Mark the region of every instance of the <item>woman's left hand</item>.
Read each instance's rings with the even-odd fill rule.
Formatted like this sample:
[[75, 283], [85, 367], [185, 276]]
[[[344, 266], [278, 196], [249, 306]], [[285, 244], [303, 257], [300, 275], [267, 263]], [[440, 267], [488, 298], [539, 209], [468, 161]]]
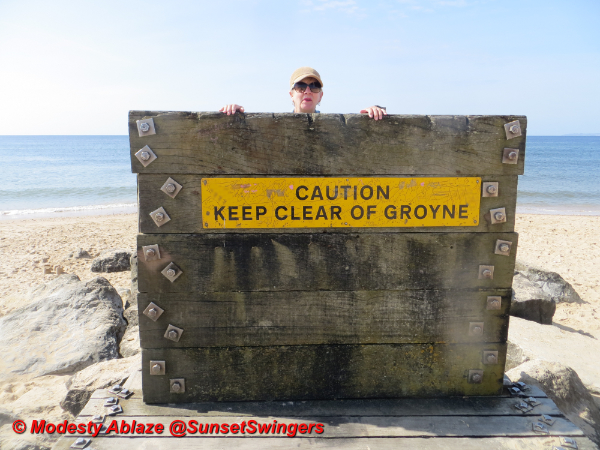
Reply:
[[360, 113], [368, 113], [368, 114], [370, 118], [374, 118], [376, 120], [381, 120], [385, 114], [386, 116], [387, 114], [386, 109], [375, 105], [364, 109], [360, 110]]

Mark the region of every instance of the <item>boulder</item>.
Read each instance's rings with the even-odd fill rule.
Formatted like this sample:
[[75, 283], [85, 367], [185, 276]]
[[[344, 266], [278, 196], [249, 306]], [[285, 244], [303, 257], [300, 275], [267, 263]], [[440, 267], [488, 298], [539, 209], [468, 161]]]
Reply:
[[600, 412], [592, 397], [577, 374], [572, 368], [559, 363], [540, 360], [531, 360], [505, 373], [512, 382], [520, 381], [530, 385], [538, 386], [555, 403], [558, 408], [566, 417], [583, 431], [588, 438], [600, 446]]
[[117, 289], [117, 291], [122, 300], [124, 310], [130, 307], [131, 305], [131, 290], [128, 288], [119, 288], [121, 289]]
[[131, 297], [137, 304], [138, 281], [138, 258], [137, 254], [133, 254], [130, 260], [131, 274]]
[[[515, 273], [516, 277], [521, 276], [528, 280], [533, 286], [540, 290], [534, 295], [537, 297], [550, 299], [556, 303], [562, 302], [573, 303], [583, 303], [583, 301], [571, 285], [561, 277], [558, 273], [546, 271], [524, 263], [517, 261], [515, 267]], [[530, 289], [532, 287], [527, 284], [526, 288]]]
[[560, 325], [544, 325], [511, 316], [508, 337], [508, 350], [506, 370], [511, 369], [527, 361], [538, 359], [556, 362], [571, 367], [576, 371], [586, 387], [594, 393], [600, 394], [600, 366], [596, 355], [600, 355], [600, 341], [592, 337], [587, 336], [579, 332]]
[[136, 326], [129, 326], [126, 331], [120, 344], [119, 350], [121, 355], [125, 358], [135, 355], [141, 352], [139, 334], [139, 326], [135, 325]]
[[118, 358], [119, 343], [126, 327], [126, 323], [123, 317], [122, 301], [116, 291], [104, 277], [98, 277], [84, 283], [75, 275], [62, 275], [45, 285], [35, 288], [30, 294], [33, 301], [25, 306], [0, 317], [0, 354], [3, 360], [0, 369], [0, 382], [20, 377], [34, 377], [43, 375], [73, 373], [97, 362]]
[[131, 373], [139, 369], [141, 365], [141, 360], [140, 355], [128, 358], [111, 360], [98, 363], [90, 366], [71, 377], [66, 384], [67, 393], [60, 402], [60, 406], [74, 416], [77, 416], [85, 406], [95, 390], [109, 387], [115, 384], [123, 384], [127, 379]]
[[86, 259], [91, 258], [91, 255], [85, 250], [81, 248], [79, 248], [74, 251], [68, 254], [67, 258], [78, 259]]
[[510, 315], [543, 324], [552, 324], [552, 319], [556, 310], [556, 302], [541, 289], [518, 271], [513, 278], [513, 285]]
[[127, 271], [130, 270], [130, 260], [132, 255], [132, 251], [121, 249], [111, 249], [103, 252], [97, 258], [92, 261], [91, 270], [93, 272], [106, 272], [106, 273]]

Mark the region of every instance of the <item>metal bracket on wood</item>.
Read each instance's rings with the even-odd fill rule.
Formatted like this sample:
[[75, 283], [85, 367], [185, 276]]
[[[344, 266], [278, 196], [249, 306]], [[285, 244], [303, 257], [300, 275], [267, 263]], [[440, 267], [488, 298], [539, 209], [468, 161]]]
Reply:
[[478, 278], [479, 279], [493, 279], [494, 267], [493, 265], [479, 265]]
[[157, 226], [160, 227], [162, 226], [171, 220], [171, 219], [163, 207], [161, 207], [154, 211], [149, 214]]
[[111, 416], [119, 414], [123, 412], [123, 410], [121, 406], [119, 405], [115, 405], [111, 407], [110, 407], [108, 412], [107, 415]]
[[172, 198], [175, 198], [182, 188], [182, 186], [170, 177], [167, 180], [160, 189], [162, 191], [166, 194]]
[[475, 384], [481, 384], [483, 380], [483, 370], [475, 369], [473, 369], [468, 371], [468, 383]]
[[494, 365], [498, 363], [498, 351], [483, 351], [483, 364], [488, 365]]
[[560, 439], [561, 445], [564, 447], [576, 449], [578, 448], [578, 446], [574, 438], [566, 437], [561, 436]]
[[174, 282], [183, 273], [181, 269], [173, 263], [172, 262], [164, 268], [161, 272], [169, 281]]
[[185, 392], [185, 379], [183, 378], [178, 378], [174, 379], [170, 379], [170, 392], [173, 393], [180, 394]]
[[512, 243], [511, 241], [499, 240], [497, 240], [495, 246], [495, 251], [494, 253], [499, 255], [510, 256], [510, 254]]
[[532, 428], [534, 432], [542, 434], [549, 434], [549, 430], [546, 426], [546, 425], [540, 422], [536, 422], [532, 423]]
[[525, 402], [522, 401], [514, 405], [516, 409], [520, 410], [524, 414], [532, 410], [533, 410], [533, 408]]
[[121, 385], [117, 384], [113, 386], [108, 390], [109, 393], [116, 394], [120, 392], [123, 389]]
[[109, 397], [109, 398], [105, 400], [104, 406], [106, 407], [110, 407], [118, 404], [118, 399], [114, 397]]
[[130, 397], [134, 394], [134, 392], [126, 388], [124, 388], [116, 395], [119, 397], [124, 399], [128, 399]]
[[506, 211], [504, 207], [500, 208], [491, 209], [490, 212], [491, 223], [493, 224], [504, 223], [506, 222]]
[[488, 296], [487, 299], [487, 310], [500, 310], [501, 308], [501, 296]]
[[179, 341], [184, 330], [182, 329], [169, 324], [167, 329], [164, 335], [164, 337], [171, 340], [175, 342]]
[[163, 314], [164, 310], [154, 303], [150, 301], [150, 303], [145, 309], [143, 312], [144, 316], [145, 315], [155, 322], [157, 321], [159, 317]]
[[166, 362], [164, 361], [150, 361], [150, 375], [165, 375], [166, 371]]
[[157, 157], [155, 153], [151, 150], [149, 146], [145, 145], [142, 149], [135, 153], [136, 158], [140, 161], [143, 166], [146, 167], [155, 160], [157, 159]]
[[502, 163], [507, 164], [516, 164], [518, 163], [519, 153], [519, 149], [509, 148], [504, 148], [503, 151]]
[[552, 426], [555, 422], [555, 418], [554, 420], [551, 416], [544, 414], [542, 414], [538, 419], [538, 421], [542, 422], [548, 425], [548, 426]]
[[498, 197], [499, 189], [499, 183], [497, 182], [484, 182], [482, 185], [482, 197], [486, 198], [487, 197]]
[[504, 125], [507, 140], [517, 137], [521, 136], [521, 129], [520, 122], [521, 121], [517, 120], [516, 121], [510, 122]]
[[141, 119], [136, 121], [139, 137], [147, 136], [156, 134], [155, 126], [152, 118], [145, 119]]
[[484, 322], [470, 322], [469, 324], [469, 328], [468, 335], [471, 336], [482, 336], [483, 334]]
[[86, 447], [91, 441], [91, 439], [87, 438], [77, 438], [74, 442], [70, 447], [70, 448], [77, 449], [82, 449]]
[[142, 248], [145, 260], [147, 262], [161, 259], [160, 252], [158, 244], [155, 244], [151, 245], [143, 246]]

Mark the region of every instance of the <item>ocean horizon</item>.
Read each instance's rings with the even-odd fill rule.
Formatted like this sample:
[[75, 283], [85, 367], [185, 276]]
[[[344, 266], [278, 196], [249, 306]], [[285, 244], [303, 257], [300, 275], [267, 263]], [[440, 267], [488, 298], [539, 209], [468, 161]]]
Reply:
[[[131, 172], [128, 135], [14, 136], [0, 135], [0, 159], [3, 169], [3, 182], [0, 188], [0, 220], [104, 214], [133, 213], [137, 212], [137, 198], [136, 175]], [[519, 177], [517, 204], [517, 213], [546, 214], [600, 215], [600, 188], [595, 178], [596, 168], [600, 166], [600, 135], [570, 136], [528, 136], [525, 174]]]

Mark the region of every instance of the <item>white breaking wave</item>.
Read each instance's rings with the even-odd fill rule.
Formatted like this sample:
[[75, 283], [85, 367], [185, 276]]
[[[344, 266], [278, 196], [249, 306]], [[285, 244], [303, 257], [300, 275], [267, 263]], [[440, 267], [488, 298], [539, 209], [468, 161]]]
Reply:
[[94, 205], [67, 207], [59, 207], [35, 209], [14, 210], [0, 211], [0, 216], [15, 216], [35, 214], [42, 214], [66, 212], [89, 211], [108, 209], [127, 208], [137, 208], [137, 203], [120, 203], [118, 204]]

